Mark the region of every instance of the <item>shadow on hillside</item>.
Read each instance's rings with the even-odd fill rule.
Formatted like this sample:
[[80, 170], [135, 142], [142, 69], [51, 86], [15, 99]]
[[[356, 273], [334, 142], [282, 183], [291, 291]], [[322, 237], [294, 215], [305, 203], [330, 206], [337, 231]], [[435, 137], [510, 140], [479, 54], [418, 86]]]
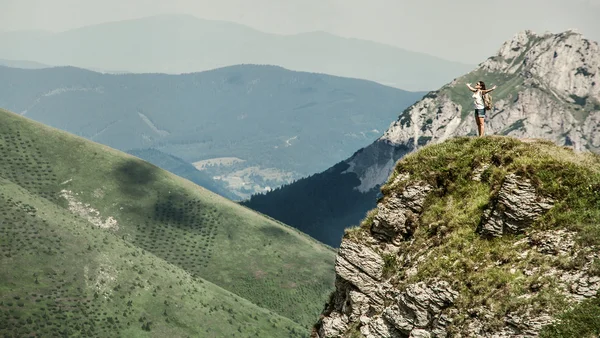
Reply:
[[154, 207], [154, 218], [160, 222], [164, 222], [175, 225], [191, 227], [196, 222], [196, 218], [194, 216], [194, 212], [197, 207], [189, 198], [178, 193], [170, 193], [167, 195], [160, 196]]
[[291, 244], [295, 242], [295, 238], [291, 234], [291, 233], [282, 228], [271, 225], [267, 225], [259, 228], [258, 229], [266, 239], [270, 240], [268, 241], [274, 240], [280, 243], [289, 243]]
[[152, 183], [156, 180], [159, 169], [147, 163], [137, 160], [132, 159], [126, 161], [115, 169], [114, 173], [115, 177], [119, 183], [119, 187], [125, 195], [136, 197], [141, 197], [146, 193], [147, 185]]
[[[162, 170], [146, 162], [135, 159], [130, 159], [117, 166], [113, 173], [119, 184], [119, 188], [124, 195], [131, 199], [145, 199], [150, 196], [154, 201], [149, 205], [141, 205], [135, 212], [160, 224], [168, 224], [180, 227], [195, 228], [206, 226], [213, 228], [220, 218], [217, 208], [205, 206], [200, 202], [181, 192], [178, 187], [161, 184], [157, 184], [162, 176]], [[136, 207], [130, 205], [131, 209]]]

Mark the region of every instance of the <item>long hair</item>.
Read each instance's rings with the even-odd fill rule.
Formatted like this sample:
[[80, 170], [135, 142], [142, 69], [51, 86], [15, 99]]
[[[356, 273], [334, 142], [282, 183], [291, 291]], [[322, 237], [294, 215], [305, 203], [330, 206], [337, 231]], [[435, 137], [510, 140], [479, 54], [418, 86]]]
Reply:
[[483, 81], [479, 81], [480, 87], [481, 85], [481, 90], [486, 90], [486, 87], [484, 82]]

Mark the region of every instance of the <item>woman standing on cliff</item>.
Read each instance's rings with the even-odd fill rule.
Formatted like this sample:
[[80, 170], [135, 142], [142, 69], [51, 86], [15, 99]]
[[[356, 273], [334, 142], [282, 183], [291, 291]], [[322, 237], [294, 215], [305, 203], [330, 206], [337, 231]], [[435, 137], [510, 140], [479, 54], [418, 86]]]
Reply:
[[474, 100], [475, 112], [475, 117], [478, 128], [478, 132], [480, 137], [484, 135], [484, 125], [486, 113], [486, 105], [484, 101], [484, 95], [496, 89], [496, 85], [490, 89], [486, 89], [485, 83], [482, 81], [478, 81], [473, 89], [470, 83], [465, 84], [474, 93], [472, 96]]

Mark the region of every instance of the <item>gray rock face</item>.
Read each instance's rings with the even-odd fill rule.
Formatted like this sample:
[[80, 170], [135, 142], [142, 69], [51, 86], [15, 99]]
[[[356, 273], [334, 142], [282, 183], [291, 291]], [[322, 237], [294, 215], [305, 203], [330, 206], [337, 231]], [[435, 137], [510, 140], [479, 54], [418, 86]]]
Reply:
[[369, 295], [374, 296], [379, 288], [381, 279], [384, 262], [380, 255], [373, 250], [365, 246], [349, 241], [343, 241], [336, 258], [336, 263], [335, 267], [337, 275], [343, 279], [351, 283], [363, 293]]
[[426, 328], [428, 333], [437, 328], [437, 336], [445, 336], [445, 326], [450, 322], [447, 317], [442, 314], [442, 311], [452, 305], [454, 301], [458, 296], [458, 293], [452, 289], [448, 283], [443, 281], [438, 281], [431, 285], [428, 285], [422, 282], [409, 285], [404, 292], [395, 299], [395, 304], [383, 311], [383, 317], [396, 328], [399, 332], [413, 336], [421, 336]]
[[582, 35], [572, 31], [568, 31], [558, 34], [551, 34], [537, 35], [530, 31], [518, 33], [512, 40], [505, 43], [498, 53], [499, 57], [487, 60], [482, 66], [486, 69], [512, 74], [521, 72], [525, 75], [531, 75], [543, 80], [544, 84], [551, 85], [553, 90], [557, 93], [567, 93], [582, 97], [592, 97], [598, 99], [600, 94], [600, 86], [596, 86], [600, 80], [600, 48], [598, 43], [584, 39]]
[[[429, 284], [422, 282], [408, 285], [405, 289], [399, 290], [384, 279], [383, 273], [385, 262], [381, 255], [388, 252], [381, 249], [380, 241], [404, 241], [410, 235], [408, 218], [412, 217], [417, 218], [422, 211], [424, 200], [432, 187], [421, 183], [408, 184], [400, 193], [394, 193], [379, 204], [379, 212], [371, 227], [371, 238], [360, 243], [347, 239], [343, 241], [338, 252], [335, 269], [337, 274], [336, 291], [325, 315], [320, 322], [319, 329], [312, 335], [319, 338], [345, 336], [355, 323], [360, 323], [360, 333], [369, 338], [382, 337], [446, 337], [446, 326], [452, 321], [443, 311], [451, 306], [459, 294], [445, 281], [435, 281]], [[396, 183], [408, 179], [408, 176], [400, 175]]]
[[596, 112], [591, 112], [583, 126], [582, 129], [583, 134], [588, 135], [588, 140], [591, 147], [595, 150], [600, 150], [600, 111], [594, 111]]
[[357, 268], [359, 273], [363, 273], [377, 281], [381, 280], [383, 267], [384, 263], [382, 258], [373, 250], [365, 246], [350, 241], [346, 241], [342, 243], [338, 252], [338, 256], [340, 259], [344, 259], [353, 266]]
[[523, 336], [537, 336], [537, 335], [543, 326], [551, 323], [555, 320], [551, 316], [547, 315], [536, 316], [530, 314], [524, 315], [508, 314], [505, 321], [509, 326], [508, 330], [512, 330], [514, 332], [513, 335], [516, 334]]
[[498, 199], [496, 204], [492, 208], [485, 211], [480, 228], [480, 232], [484, 235], [497, 237], [501, 236], [505, 233], [516, 233], [527, 227], [544, 212], [552, 208], [552, 200], [538, 195], [530, 181], [523, 179], [518, 176], [512, 174], [506, 177], [498, 195]]
[[[445, 328], [452, 321], [443, 311], [451, 306], [459, 294], [451, 288], [447, 282], [437, 281], [430, 285], [424, 283], [410, 284], [405, 291], [392, 297], [395, 292], [390, 284], [384, 286], [382, 290], [386, 288], [390, 291], [387, 294], [390, 305], [384, 306], [378, 303], [375, 307], [371, 306], [372, 298], [358, 291], [338, 290], [338, 294], [343, 294], [347, 295], [345, 302], [338, 303], [330, 314], [322, 319], [317, 337], [343, 337], [352, 323], [361, 322], [360, 331], [367, 338], [412, 337], [447, 337]], [[350, 288], [354, 287], [351, 282]]]
[[361, 328], [361, 332], [365, 337], [372, 338], [405, 338], [406, 336], [395, 330], [393, 326], [387, 321], [381, 317], [377, 317], [366, 325]]
[[482, 329], [483, 326], [480, 320], [476, 319], [471, 322], [471, 325], [467, 331], [462, 334], [458, 335], [458, 337], [474, 337], [497, 338], [526, 338], [537, 337], [542, 327], [552, 322], [553, 318], [547, 315], [534, 315], [529, 313], [519, 315], [513, 314], [508, 314], [505, 318], [505, 326], [498, 331], [493, 333], [485, 333]]
[[565, 255], [570, 254], [575, 244], [575, 233], [564, 230], [556, 230], [532, 233], [529, 238], [529, 243], [537, 249], [541, 253], [549, 255]]
[[386, 203], [380, 203], [378, 206], [378, 212], [373, 222], [373, 225], [371, 230], [376, 237], [392, 243], [397, 244], [410, 236], [414, 230], [413, 227], [418, 214], [422, 211], [422, 206], [427, 194], [433, 187], [426, 185], [414, 184], [406, 187], [401, 194], [394, 193], [388, 197]]
[[561, 281], [565, 287], [570, 296], [577, 300], [583, 300], [583, 299], [595, 296], [600, 290], [600, 277], [594, 276], [588, 276], [585, 272], [581, 271], [577, 271], [573, 273], [571, 272], [565, 272], [561, 277]]
[[343, 333], [347, 330], [348, 324], [348, 318], [344, 315], [338, 312], [334, 312], [329, 316], [324, 318], [322, 321], [319, 333], [320, 337], [341, 337]]
[[409, 338], [428, 338], [432, 337], [431, 333], [428, 331], [420, 329], [416, 329], [412, 331], [411, 332]]

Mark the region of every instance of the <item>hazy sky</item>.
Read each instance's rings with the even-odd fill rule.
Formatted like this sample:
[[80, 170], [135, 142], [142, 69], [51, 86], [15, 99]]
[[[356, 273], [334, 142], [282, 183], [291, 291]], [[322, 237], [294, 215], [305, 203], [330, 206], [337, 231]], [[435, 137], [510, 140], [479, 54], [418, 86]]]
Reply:
[[247, 25], [271, 33], [287, 34], [320, 30], [347, 37], [353, 37], [381, 42], [454, 60], [477, 64], [497, 51], [503, 41], [511, 38], [516, 32], [527, 29], [540, 33], [547, 31], [556, 33], [573, 27], [592, 40], [600, 41], [600, 0], [479, 0], [262, 0], [47, 0], [0, 0], [0, 31], [30, 29], [60, 31], [103, 22], [135, 18], [161, 14], [186, 13], [202, 18], [231, 21]]

